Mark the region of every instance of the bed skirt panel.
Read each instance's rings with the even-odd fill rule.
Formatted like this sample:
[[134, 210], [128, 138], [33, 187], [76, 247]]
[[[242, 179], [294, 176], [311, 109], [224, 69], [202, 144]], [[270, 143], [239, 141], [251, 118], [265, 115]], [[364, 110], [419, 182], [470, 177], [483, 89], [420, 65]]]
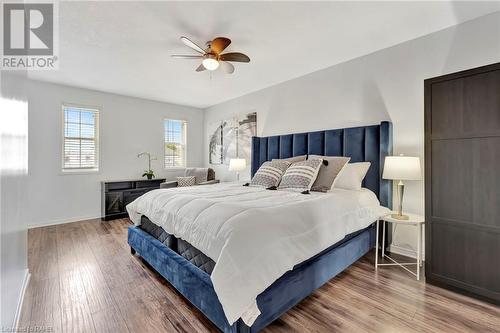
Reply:
[[141, 229], [133, 226], [128, 228], [128, 243], [133, 249], [167, 280], [186, 298], [220, 329], [226, 333], [244, 333], [257, 332], [268, 325], [313, 292], [352, 264], [374, 247], [375, 243], [375, 227], [373, 225], [349, 239], [342, 241], [320, 254], [296, 266], [293, 270], [286, 273], [256, 298], [261, 314], [251, 327], [246, 326], [241, 319], [233, 325], [229, 325], [214, 289], [209, 275]]

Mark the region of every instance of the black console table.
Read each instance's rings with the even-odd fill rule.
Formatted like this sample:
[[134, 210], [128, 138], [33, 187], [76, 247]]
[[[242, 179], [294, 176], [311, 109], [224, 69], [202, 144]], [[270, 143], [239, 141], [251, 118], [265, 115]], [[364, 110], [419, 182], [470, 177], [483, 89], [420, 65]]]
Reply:
[[122, 218], [128, 216], [126, 209], [126, 205], [133, 201], [140, 196], [149, 191], [160, 188], [160, 184], [166, 180], [164, 179], [154, 179], [150, 180], [143, 179], [139, 180], [104, 181], [101, 182], [101, 215], [103, 220], [110, 220], [118, 218]]

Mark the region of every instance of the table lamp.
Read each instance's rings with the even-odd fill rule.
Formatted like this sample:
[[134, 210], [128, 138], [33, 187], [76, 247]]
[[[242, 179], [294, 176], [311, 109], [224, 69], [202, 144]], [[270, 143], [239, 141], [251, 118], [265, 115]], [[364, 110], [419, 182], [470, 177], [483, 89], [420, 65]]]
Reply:
[[404, 190], [404, 185], [403, 180], [421, 180], [420, 158], [416, 157], [400, 155], [398, 156], [389, 156], [385, 157], [384, 168], [382, 177], [385, 179], [398, 180], [398, 209], [396, 214], [392, 214], [390, 217], [401, 220], [409, 220], [408, 216], [403, 214], [402, 210]]
[[239, 180], [239, 172], [245, 170], [246, 168], [246, 160], [241, 158], [232, 158], [234, 159], [230, 159], [229, 166], [229, 171], [236, 171], [237, 179], [238, 182]]

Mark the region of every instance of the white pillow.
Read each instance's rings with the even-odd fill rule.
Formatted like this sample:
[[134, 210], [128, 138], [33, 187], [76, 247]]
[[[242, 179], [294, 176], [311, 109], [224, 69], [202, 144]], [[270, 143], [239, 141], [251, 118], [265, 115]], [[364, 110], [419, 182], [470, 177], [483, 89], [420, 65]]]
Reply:
[[362, 184], [363, 179], [364, 179], [371, 164], [370, 162], [358, 162], [356, 163], [349, 163], [345, 165], [345, 166], [337, 177], [334, 184], [334, 188], [340, 188], [352, 190], [361, 190]]

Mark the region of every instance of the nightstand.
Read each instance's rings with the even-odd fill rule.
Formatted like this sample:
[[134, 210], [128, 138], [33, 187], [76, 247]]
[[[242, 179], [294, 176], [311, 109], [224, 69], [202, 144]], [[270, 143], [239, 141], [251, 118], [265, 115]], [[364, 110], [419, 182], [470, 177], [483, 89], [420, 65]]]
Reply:
[[[422, 237], [423, 227], [425, 223], [425, 218], [419, 215], [404, 213], [410, 216], [408, 220], [401, 220], [392, 218], [390, 214], [380, 218], [380, 222], [382, 222], [382, 244], [385, 244], [385, 232], [386, 224], [389, 223], [404, 225], [411, 225], [417, 227], [417, 262], [401, 263], [385, 254], [385, 246], [382, 246], [381, 253], [382, 258], [387, 258], [393, 263], [378, 263], [379, 239], [379, 221], [377, 221], [376, 232], [375, 270], [377, 270], [379, 266], [399, 266], [415, 276], [417, 280], [420, 280], [420, 268], [422, 265]], [[412, 266], [416, 265], [416, 274], [404, 266]]]

